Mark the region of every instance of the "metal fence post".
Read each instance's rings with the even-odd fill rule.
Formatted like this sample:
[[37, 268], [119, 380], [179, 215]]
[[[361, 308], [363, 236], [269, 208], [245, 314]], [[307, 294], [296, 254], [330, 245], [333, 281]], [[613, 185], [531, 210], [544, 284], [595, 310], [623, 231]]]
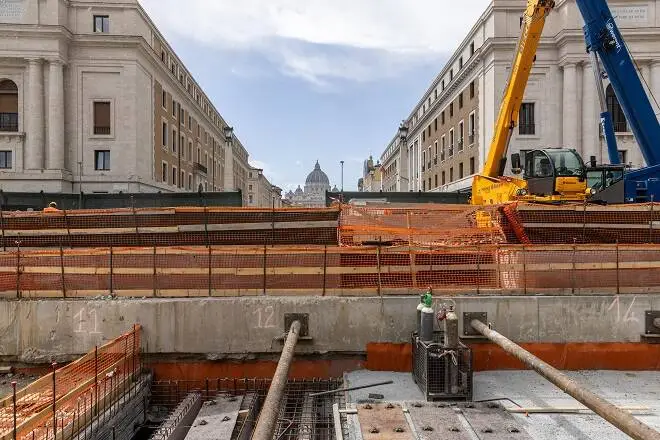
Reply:
[[324, 296], [326, 295], [327, 275], [327, 254], [328, 248], [327, 243], [324, 247], [323, 271], [323, 291], [322, 295]]
[[98, 346], [95, 346], [95, 364], [94, 368], [95, 374], [94, 382], [95, 386], [94, 385], [95, 403], [95, 408], [94, 413], [98, 415], [98, 405], [99, 401], [98, 384], [98, 369], [99, 365], [98, 358]]
[[209, 239], [208, 222], [208, 206], [204, 205], [204, 220], [205, 220], [204, 224], [205, 230], [205, 234], [206, 246], [209, 247], [210, 245]]
[[576, 241], [578, 241], [574, 238], [573, 248], [572, 263], [572, 273], [571, 280], [572, 290], [572, 294], [574, 295], [576, 291], [576, 279], [577, 275], [576, 268], [576, 256], [577, 250]]
[[65, 275], [65, 270], [63, 256], [64, 258], [63, 252], [63, 248], [62, 241], [60, 238], [60, 258], [61, 274], [62, 290], [63, 298], [66, 298]]
[[54, 439], [56, 440], [57, 427], [56, 410], [56, 366], [57, 366], [56, 362], [51, 363], [52, 371], [52, 401], [53, 423], [53, 429]]
[[267, 245], [268, 244], [264, 243], [263, 262], [263, 295], [267, 295]]
[[653, 195], [651, 195], [650, 213], [649, 230], [649, 243], [652, 244], [654, 243], [653, 237], [654, 227], [654, 210]]
[[153, 296], [155, 297], [159, 296], [157, 294], [157, 270], [156, 266], [157, 252], [156, 246], [154, 244], [153, 251]]
[[21, 265], [20, 258], [20, 248], [21, 242], [20, 240], [15, 242], [17, 247], [17, 260], [16, 281], [16, 286], [17, 298], [21, 300], [20, 281], [20, 263]]
[[381, 245], [379, 244], [377, 248], [377, 255], [376, 253], [377, 261], [377, 266], [378, 286], [378, 296], [382, 296], [382, 289], [381, 268]]
[[524, 294], [526, 297], [527, 293], [527, 276], [526, 255], [526, 251], [524, 243], [522, 246], [523, 264], [523, 284]]
[[12, 392], [13, 414], [13, 431], [12, 436], [13, 440], [17, 440], [17, 400], [16, 393], [17, 383], [16, 381], [12, 381], [11, 386], [12, 384]]
[[211, 265], [212, 257], [212, 249], [210, 245], [208, 248], [208, 296], [211, 297], [212, 295], [212, 263]]
[[109, 285], [110, 295], [114, 294], [113, 293], [113, 246], [111, 245], [109, 249]]

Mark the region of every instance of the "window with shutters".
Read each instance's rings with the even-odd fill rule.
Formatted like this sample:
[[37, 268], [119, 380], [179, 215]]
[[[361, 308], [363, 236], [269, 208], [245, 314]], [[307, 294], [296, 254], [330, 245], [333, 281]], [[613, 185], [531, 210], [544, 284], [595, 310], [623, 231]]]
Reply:
[[93, 131], [94, 135], [106, 135], [106, 136], [111, 134], [111, 103], [107, 101], [99, 101], [93, 103], [93, 122], [94, 120]]

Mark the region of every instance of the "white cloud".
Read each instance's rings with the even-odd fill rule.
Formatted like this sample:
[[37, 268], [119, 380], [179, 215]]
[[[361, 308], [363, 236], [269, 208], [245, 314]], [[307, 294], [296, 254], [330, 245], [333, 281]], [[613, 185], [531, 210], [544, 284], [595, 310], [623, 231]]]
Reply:
[[[144, 7], [162, 29], [223, 50], [255, 51], [264, 54], [277, 64], [284, 73], [302, 78], [316, 85], [326, 85], [326, 79], [348, 79], [360, 81], [396, 73], [412, 63], [432, 59], [453, 51], [488, 4], [488, 0], [463, 0], [459, 3], [430, 0], [400, 0], [186, 0], [183, 9], [180, 0], [140, 0]], [[348, 52], [327, 51], [328, 48], [346, 48]], [[366, 50], [369, 55], [366, 60], [360, 50]]]

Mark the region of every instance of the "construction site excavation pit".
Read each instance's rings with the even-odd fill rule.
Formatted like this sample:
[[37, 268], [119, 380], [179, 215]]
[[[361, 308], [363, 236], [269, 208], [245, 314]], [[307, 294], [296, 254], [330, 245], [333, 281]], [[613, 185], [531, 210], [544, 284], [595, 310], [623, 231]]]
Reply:
[[[613, 207], [552, 207], [528, 205], [483, 208], [456, 205], [402, 206], [370, 204], [314, 210], [270, 210], [174, 209], [101, 213], [71, 212], [50, 218], [36, 212], [3, 224], [5, 238], [24, 236], [44, 247], [6, 246], [0, 257], [0, 356], [4, 367], [0, 418], [1, 440], [368, 439], [536, 439], [657, 438], [660, 372], [660, 245], [655, 244], [657, 206]], [[107, 228], [97, 228], [98, 216], [108, 216]], [[94, 247], [79, 246], [93, 236]], [[20, 378], [14, 397], [11, 381]]]

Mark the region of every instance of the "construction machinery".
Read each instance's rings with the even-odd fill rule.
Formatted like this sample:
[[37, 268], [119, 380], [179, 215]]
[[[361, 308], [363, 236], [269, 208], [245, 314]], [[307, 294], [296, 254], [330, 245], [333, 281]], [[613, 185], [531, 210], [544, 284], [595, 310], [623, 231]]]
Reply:
[[537, 201], [541, 202], [584, 201], [587, 193], [586, 172], [584, 164], [580, 156], [575, 150], [559, 148], [555, 149], [539, 149], [526, 153], [523, 166], [519, 154], [512, 155], [512, 170], [515, 175], [524, 171], [523, 177], [513, 177], [503, 176], [506, 164], [507, 149], [514, 129], [517, 125], [522, 101], [527, 83], [547, 16], [554, 7], [554, 0], [528, 0], [522, 23], [522, 29], [509, 78], [499, 112], [497, 121], [487, 160], [480, 175], [474, 177], [471, 204], [480, 205], [496, 204], [514, 201]]
[[[638, 74], [635, 64], [608, 6], [606, 0], [577, 0], [576, 2], [585, 23], [584, 30], [585, 41], [595, 76], [601, 109], [601, 126], [607, 145], [610, 164], [595, 166], [595, 158], [591, 159], [592, 165], [587, 172], [589, 186], [596, 192], [589, 200], [594, 202], [611, 203], [641, 203], [660, 200], [660, 125]], [[645, 160], [647, 167], [635, 170], [626, 170], [620, 162], [611, 116], [608, 110], [603, 85], [603, 74], [600, 67], [601, 63], [626, 117], [627, 124], [634, 135]]]

